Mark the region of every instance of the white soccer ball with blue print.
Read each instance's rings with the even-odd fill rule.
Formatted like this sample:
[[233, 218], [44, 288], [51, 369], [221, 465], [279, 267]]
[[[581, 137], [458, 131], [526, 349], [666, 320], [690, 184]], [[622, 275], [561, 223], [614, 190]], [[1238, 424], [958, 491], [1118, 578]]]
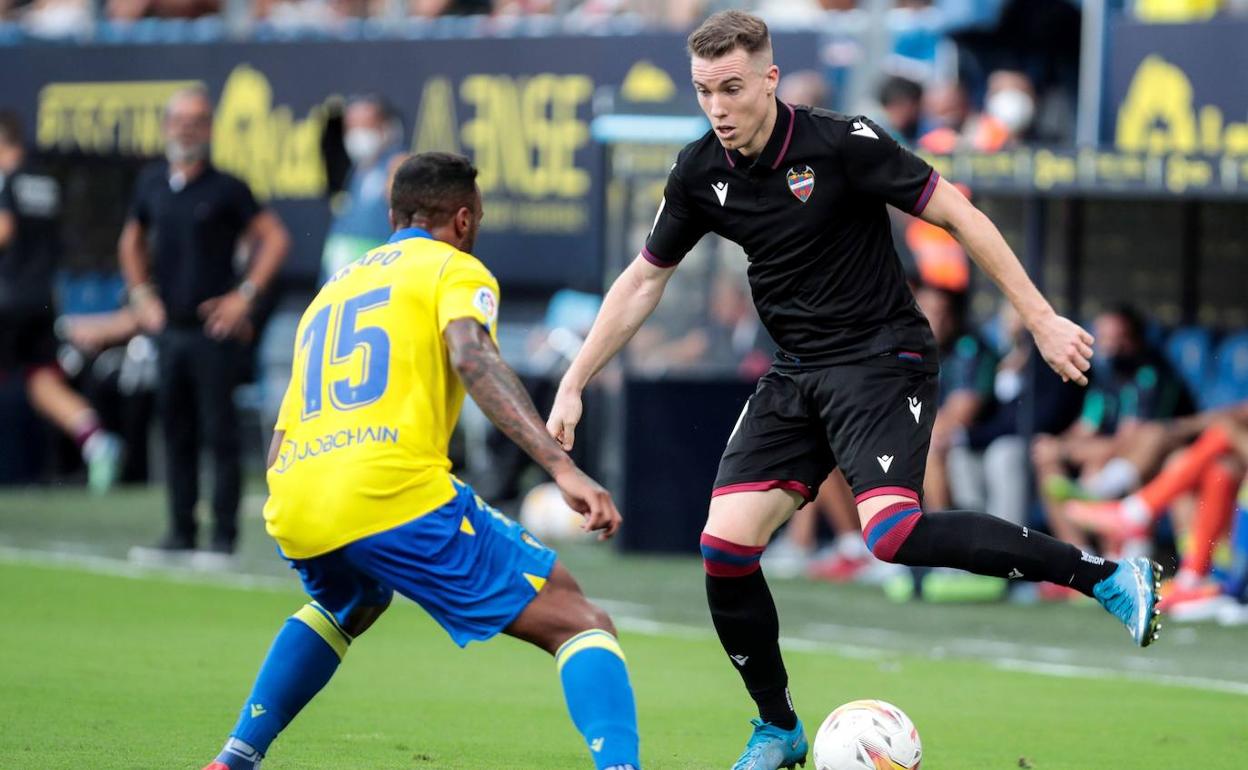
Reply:
[[814, 770], [919, 770], [922, 757], [921, 743], [917, 730], [908, 716], [896, 706], [880, 700], [856, 700], [838, 707], [825, 719], [815, 736], [813, 748]]

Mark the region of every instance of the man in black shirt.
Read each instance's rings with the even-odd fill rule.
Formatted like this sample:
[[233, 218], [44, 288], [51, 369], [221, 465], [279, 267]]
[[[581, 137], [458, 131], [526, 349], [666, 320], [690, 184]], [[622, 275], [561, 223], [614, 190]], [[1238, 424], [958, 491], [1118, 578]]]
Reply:
[[[214, 472], [212, 552], [231, 554], [236, 540], [240, 482], [238, 422], [233, 400], [243, 341], [252, 334], [249, 316], [256, 296], [272, 282], [289, 249], [289, 236], [277, 216], [258, 205], [245, 183], [214, 168], [208, 160], [213, 106], [204, 90], [188, 89], [172, 96], [165, 115], [166, 161], [146, 167], [139, 180], [132, 207], [119, 241], [119, 254], [132, 305], [144, 331], [157, 336], [160, 372], [158, 390], [165, 433], [169, 490], [170, 529], [159, 545], [165, 551], [186, 551], [196, 547], [196, 524], [193, 512], [198, 496], [200, 433], [213, 453]], [[234, 256], [240, 240], [255, 246], [245, 277], [237, 274]]]
[[59, 183], [26, 156], [21, 124], [16, 115], [0, 114], [0, 375], [16, 369], [25, 378], [26, 392], [31, 405], [77, 443], [88, 469], [88, 482], [94, 492], [106, 491], [116, 480], [120, 468], [121, 442], [113, 435], [102, 429], [96, 410], [68, 386], [57, 362], [57, 340], [54, 332], [53, 275], [60, 252], [59, 221], [61, 204]]
[[773, 533], [838, 465], [856, 495], [864, 536], [878, 558], [913, 566], [948, 566], [994, 576], [1064, 583], [1100, 600], [1144, 646], [1154, 638], [1157, 567], [1145, 558], [1116, 564], [986, 514], [958, 511], [923, 513], [919, 500], [936, 401], [938, 361], [931, 331], [908, 290], [890, 235], [886, 203], [949, 230], [1020, 311], [1045, 360], [1065, 378], [1085, 385], [1093, 338], [1051, 309], [991, 222], [927, 165], [866, 118], [789, 106], [774, 99], [778, 76], [765, 23], [740, 11], [714, 14], [689, 37], [693, 83], [712, 130], [680, 152], [644, 250], [613, 284], [584, 346], [561, 383], [547, 429], [571, 448], [585, 384], [619, 350], [654, 309], [676, 265], [707, 231], [740, 243], [749, 259], [748, 276], [760, 317], [781, 350], [738, 419], [723, 456], [702, 538], [708, 601], [716, 630], [761, 715], [736, 769], [773, 770], [805, 760], [807, 742], [791, 703], [779, 649], [777, 612], [757, 561]]

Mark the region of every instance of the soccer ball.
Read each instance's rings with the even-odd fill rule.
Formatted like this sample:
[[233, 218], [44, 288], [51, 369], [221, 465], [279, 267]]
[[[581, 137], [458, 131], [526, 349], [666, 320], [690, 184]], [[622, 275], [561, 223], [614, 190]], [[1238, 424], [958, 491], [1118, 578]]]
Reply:
[[557, 486], [550, 481], [536, 486], [524, 497], [519, 510], [519, 520], [522, 526], [539, 539], [546, 542], [555, 543], [569, 542], [587, 538], [586, 533], [580, 528], [584, 521], [584, 517], [572, 509], [565, 501]]
[[815, 737], [813, 751], [814, 770], [919, 770], [922, 757], [921, 741], [915, 727], [907, 715], [894, 705], [879, 700], [856, 700], [838, 707], [824, 720]]

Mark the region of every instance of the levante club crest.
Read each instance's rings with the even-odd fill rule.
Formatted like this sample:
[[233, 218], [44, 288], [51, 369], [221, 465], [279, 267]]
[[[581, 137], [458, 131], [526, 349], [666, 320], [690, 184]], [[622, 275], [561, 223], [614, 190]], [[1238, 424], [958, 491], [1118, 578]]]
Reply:
[[789, 188], [794, 195], [803, 203], [807, 202], [814, 190], [815, 178], [813, 170], [808, 166], [790, 168], [786, 175]]

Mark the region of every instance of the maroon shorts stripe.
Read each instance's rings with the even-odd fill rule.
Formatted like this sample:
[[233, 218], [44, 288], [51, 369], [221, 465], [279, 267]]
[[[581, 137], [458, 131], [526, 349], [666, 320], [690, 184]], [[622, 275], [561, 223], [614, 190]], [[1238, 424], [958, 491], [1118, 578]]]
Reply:
[[881, 486], [867, 490], [855, 496], [855, 503], [860, 504], [869, 499], [876, 497], [888, 495], [896, 495], [905, 497], [918, 502], [918, 496], [915, 491], [908, 488], [897, 486]]
[[715, 488], [710, 497], [714, 497], [741, 492], [756, 491], [765, 491], [773, 489], [785, 489], [796, 493], [802, 496], [804, 500], [809, 501], [814, 499], [813, 489], [798, 480], [766, 480], [762, 481], [745, 482], [730, 484]]

